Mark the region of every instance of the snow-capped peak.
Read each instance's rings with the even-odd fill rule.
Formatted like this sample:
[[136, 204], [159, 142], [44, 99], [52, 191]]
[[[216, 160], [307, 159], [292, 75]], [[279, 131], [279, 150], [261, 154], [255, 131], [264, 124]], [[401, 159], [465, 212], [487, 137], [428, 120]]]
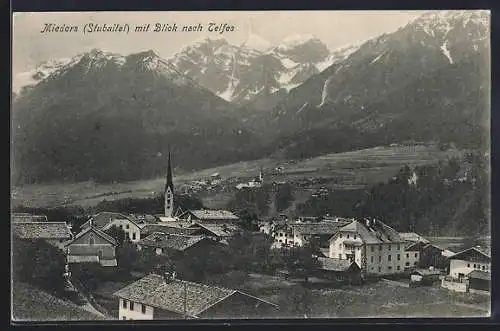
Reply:
[[259, 51], [264, 52], [268, 50], [272, 47], [272, 44], [268, 41], [263, 38], [262, 37], [255, 34], [250, 34], [247, 39], [243, 42], [242, 46]]
[[280, 45], [280, 47], [289, 48], [295, 47], [299, 45], [301, 45], [311, 40], [316, 38], [314, 35], [310, 34], [299, 34], [295, 33], [295, 34], [290, 35], [284, 39], [283, 40]]

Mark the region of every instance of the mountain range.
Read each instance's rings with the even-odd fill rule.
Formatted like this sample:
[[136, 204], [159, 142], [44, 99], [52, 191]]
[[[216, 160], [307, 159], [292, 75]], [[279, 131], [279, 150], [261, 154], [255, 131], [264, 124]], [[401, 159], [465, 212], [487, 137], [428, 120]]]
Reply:
[[125, 56], [96, 49], [70, 58], [45, 62], [32, 71], [18, 75], [12, 110], [13, 173], [15, 181], [34, 182], [52, 180], [127, 180], [151, 177], [164, 172], [164, 157], [170, 145], [176, 158], [175, 163], [184, 169], [193, 169], [267, 156], [301, 158], [328, 152], [338, 152], [409, 140], [420, 141], [451, 142], [469, 148], [482, 148], [487, 141], [489, 114], [489, 16], [487, 12], [444, 11], [425, 14], [397, 30], [357, 44], [331, 51], [315, 36], [293, 35], [274, 46], [253, 34], [242, 45], [232, 45], [222, 38], [202, 40], [186, 47], [169, 59], [162, 59], [153, 50]]

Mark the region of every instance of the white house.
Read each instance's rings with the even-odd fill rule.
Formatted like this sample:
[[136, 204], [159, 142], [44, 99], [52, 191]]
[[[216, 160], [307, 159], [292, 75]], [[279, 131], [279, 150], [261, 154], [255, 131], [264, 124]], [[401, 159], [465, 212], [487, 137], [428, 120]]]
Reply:
[[141, 228], [146, 224], [139, 223], [133, 216], [125, 215], [120, 213], [106, 212], [100, 212], [90, 218], [87, 222], [82, 225], [82, 231], [90, 226], [90, 222], [92, 222], [94, 227], [98, 228], [100, 230], [105, 231], [112, 227], [112, 226], [116, 226], [121, 229], [126, 233], [129, 238], [131, 242], [136, 243], [141, 240]]
[[329, 255], [330, 258], [345, 259], [355, 262], [359, 265], [363, 273], [369, 275], [386, 275], [403, 273], [406, 261], [406, 255], [404, 242], [397, 231], [378, 220], [374, 219], [365, 219], [363, 220], [354, 220], [347, 225], [341, 227], [337, 233], [330, 238]]
[[256, 318], [264, 316], [277, 310], [278, 306], [265, 300], [247, 294], [240, 291], [203, 284], [179, 280], [174, 277], [151, 274], [127, 286], [114, 293], [119, 299], [119, 320], [155, 320], [212, 318]]
[[489, 255], [475, 247], [472, 247], [449, 257], [450, 264], [449, 269], [449, 274], [452, 278], [459, 279], [463, 278], [473, 271], [478, 270], [486, 272], [491, 272], [491, 258]]

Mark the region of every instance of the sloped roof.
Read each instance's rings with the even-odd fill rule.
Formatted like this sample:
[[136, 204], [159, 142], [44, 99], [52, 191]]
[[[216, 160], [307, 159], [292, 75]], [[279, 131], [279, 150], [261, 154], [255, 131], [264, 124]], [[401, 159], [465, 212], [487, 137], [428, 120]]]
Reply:
[[172, 226], [164, 224], [146, 224], [141, 230], [141, 234], [146, 235], [152, 234], [154, 232], [159, 232], [167, 234], [178, 234], [191, 235], [198, 231], [199, 229], [195, 227], [184, 227]]
[[203, 228], [211, 232], [217, 236], [220, 237], [230, 236], [237, 232], [243, 230], [239, 227], [233, 224], [220, 224], [200, 223], [196, 223], [199, 227]]
[[141, 246], [142, 245], [161, 248], [165, 248], [172, 249], [178, 251], [183, 251], [189, 248], [203, 240], [210, 240], [203, 236], [193, 236], [183, 235], [167, 234], [159, 232], [155, 232], [140, 241]]
[[302, 234], [321, 235], [332, 235], [336, 233], [339, 229], [346, 225], [350, 223], [345, 221], [334, 222], [328, 221], [322, 222], [300, 223], [295, 223], [291, 225], [295, 231]]
[[338, 272], [346, 271], [354, 264], [358, 265], [356, 263], [349, 260], [343, 259], [328, 258], [318, 257], [318, 261], [320, 265], [319, 268], [324, 270], [333, 271], [340, 271]]
[[12, 230], [14, 234], [18, 237], [22, 239], [71, 239], [72, 234], [69, 228], [65, 222], [17, 222], [12, 224]]
[[190, 210], [185, 213], [190, 213], [197, 218], [201, 220], [209, 220], [214, 219], [221, 220], [225, 219], [230, 220], [238, 220], [239, 218], [230, 211], [224, 210], [215, 210], [204, 209], [200, 210]]
[[[353, 232], [359, 234], [360, 236], [366, 244], [400, 243], [404, 242], [397, 231], [378, 220], [353, 220], [352, 222], [345, 226], [339, 229], [339, 231], [346, 232]], [[365, 224], [370, 221], [370, 225]]]
[[401, 233], [401, 231], [399, 234], [401, 238], [405, 241], [423, 242], [428, 243], [430, 241], [414, 232]]
[[472, 278], [486, 280], [491, 280], [491, 273], [480, 270], [472, 270], [467, 276], [467, 277]]
[[419, 251], [428, 245], [427, 243], [423, 242], [410, 242], [405, 249], [407, 251]]
[[34, 215], [26, 213], [13, 213], [12, 215], [11, 213], [11, 218], [12, 222], [46, 222], [48, 221], [47, 216], [43, 215]]
[[481, 250], [476, 247], [471, 247], [455, 254], [449, 257], [449, 259], [455, 259], [466, 258], [468, 255], [476, 253], [484, 257], [489, 260], [491, 260], [491, 256], [485, 252]]
[[112, 237], [101, 230], [93, 226], [86, 228], [77, 234], [74, 239], [71, 240], [66, 243], [65, 242], [65, 246], [69, 245], [73, 242], [87, 233], [91, 231], [93, 232], [107, 241], [116, 246], [117, 244], [116, 240]]
[[196, 317], [211, 307], [228, 298], [235, 293], [239, 293], [268, 304], [275, 305], [266, 301], [235, 290], [186, 281], [176, 280], [172, 280], [167, 283], [161, 275], [151, 274], [125, 287], [114, 293], [114, 295], [124, 299], [140, 303], [180, 314], [184, 314], [184, 302], [186, 302], [186, 314], [192, 317]]

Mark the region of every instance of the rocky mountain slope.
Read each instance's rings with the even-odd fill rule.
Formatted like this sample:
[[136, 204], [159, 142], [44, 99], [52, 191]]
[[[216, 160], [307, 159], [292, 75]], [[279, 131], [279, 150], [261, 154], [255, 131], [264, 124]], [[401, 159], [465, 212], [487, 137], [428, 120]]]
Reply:
[[242, 125], [233, 106], [180, 73], [168, 63], [151, 51], [123, 56], [95, 50], [79, 55], [52, 73], [34, 87], [21, 94], [14, 102], [12, 116], [13, 166], [15, 178], [29, 182], [54, 179], [82, 180], [92, 178], [99, 180], [113, 180], [150, 177], [163, 172], [166, 165], [165, 156], [170, 143], [176, 164], [191, 169], [213, 163], [232, 162], [249, 156], [244, 155], [249, 144], [258, 144], [259, 139], [252, 131]]

